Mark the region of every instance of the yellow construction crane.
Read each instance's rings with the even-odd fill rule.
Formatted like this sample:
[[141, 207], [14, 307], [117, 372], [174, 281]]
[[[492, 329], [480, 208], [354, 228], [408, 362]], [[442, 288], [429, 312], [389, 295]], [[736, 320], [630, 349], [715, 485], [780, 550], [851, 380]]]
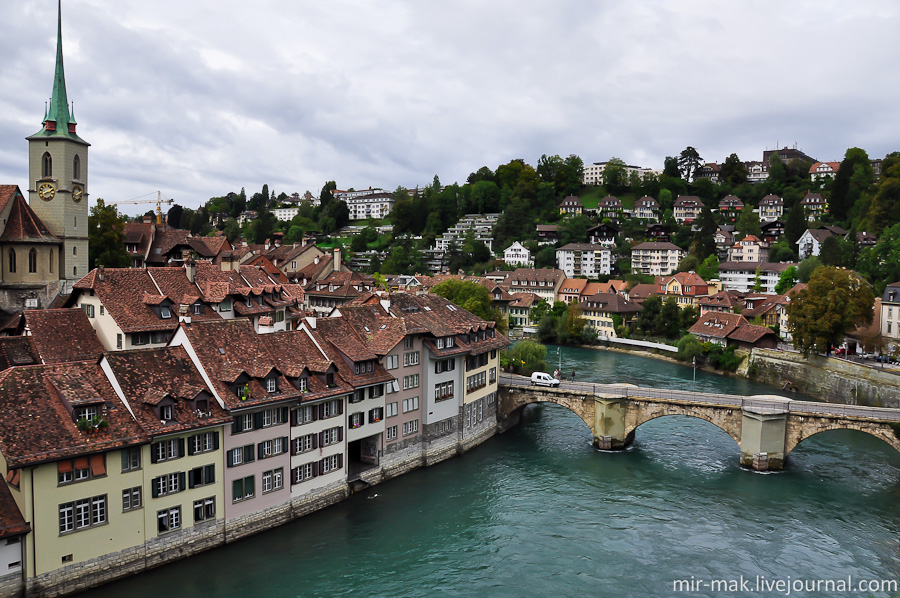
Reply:
[[164, 204], [171, 204], [175, 201], [172, 199], [162, 199], [161, 192], [157, 191], [157, 199], [141, 199], [113, 202], [113, 204], [135, 204], [156, 203], [156, 223], [161, 226], [162, 222], [161, 205]]

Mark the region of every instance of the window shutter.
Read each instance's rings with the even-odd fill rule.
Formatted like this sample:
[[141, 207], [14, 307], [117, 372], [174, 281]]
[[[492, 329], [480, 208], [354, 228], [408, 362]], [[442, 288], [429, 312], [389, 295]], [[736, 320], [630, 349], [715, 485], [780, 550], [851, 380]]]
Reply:
[[204, 467], [204, 483], [211, 483], [215, 482], [215, 466], [211, 464]]
[[253, 448], [253, 445], [247, 445], [243, 447], [244, 451], [244, 462], [251, 462], [255, 460], [255, 456]]
[[291, 479], [291, 484], [293, 485], [298, 483], [297, 479], [299, 473], [300, 467], [292, 468], [290, 473]]
[[194, 438], [196, 437], [191, 437], [189, 442], [187, 446], [187, 454], [190, 455], [194, 455], [195, 453], [195, 445]]
[[126, 470], [130, 469], [130, 461], [128, 448], [121, 451], [122, 471], [126, 471]]
[[179, 488], [180, 490], [184, 490], [185, 488], [186, 476], [185, 472], [180, 472], [178, 475], [179, 484]]
[[233, 452], [234, 451], [230, 450], [226, 452], [226, 463], [227, 467], [232, 467], [234, 466], [233, 457]]
[[284, 436], [283, 438], [282, 436], [282, 443], [283, 451], [286, 451], [289, 442], [289, 438], [288, 436]]
[[237, 434], [241, 432], [240, 423], [240, 417], [236, 417], [232, 424], [232, 435]]
[[233, 481], [232, 488], [232, 499], [236, 500], [243, 497], [243, 479], [238, 479]]
[[319, 474], [319, 462], [317, 461], [312, 463], [312, 473], [313, 477], [317, 477]]
[[342, 441], [343, 439], [343, 427], [339, 427], [338, 430], [338, 441]]
[[313, 434], [312, 437], [312, 449], [316, 449], [319, 445], [318, 440], [318, 434]]
[[338, 464], [338, 468], [343, 468], [343, 453], [337, 455], [338, 459], [337, 458]]
[[291, 442], [290, 449], [290, 454], [293, 456], [299, 454], [298, 445], [300, 439], [295, 439], [295, 440]]
[[152, 480], [151, 485], [151, 493], [153, 498], [157, 498], [159, 496], [158, 489], [159, 488], [158, 483], [158, 478], [156, 478]]
[[264, 457], [264, 443], [259, 443], [257, 446], [257, 454], [259, 459], [263, 459]]
[[297, 410], [292, 410], [290, 413], [290, 426], [294, 427], [299, 425], [299, 409], [295, 409]]
[[185, 456], [185, 440], [184, 438], [180, 438], [177, 443], [178, 447], [178, 457], [182, 457]]
[[219, 438], [218, 431], [214, 431], [216, 432], [212, 432], [213, 438], [213, 449], [218, 451], [219, 447]]
[[157, 463], [158, 461], [158, 449], [159, 443], [153, 443], [155, 444], [151, 444], [151, 463]]
[[193, 489], [195, 487], [196, 483], [196, 474], [198, 470], [195, 469], [190, 471], [190, 476], [188, 479], [188, 487], [189, 489]]
[[325, 405], [324, 403], [319, 405], [313, 410], [316, 415], [317, 416], [313, 419], [324, 419], [325, 417]]
[[283, 422], [286, 422], [288, 417], [288, 411], [289, 413], [288, 407], [282, 407], [280, 410], [280, 416], [279, 420]]
[[325, 444], [325, 432], [323, 431], [319, 433], [318, 434], [318, 442], [319, 446], [324, 446]]
[[253, 415], [254, 429], [259, 429], [263, 427], [263, 412], [258, 412]]
[[338, 402], [338, 408], [337, 412], [339, 416], [340, 415], [344, 413], [343, 406], [343, 402], [344, 401], [340, 400]]

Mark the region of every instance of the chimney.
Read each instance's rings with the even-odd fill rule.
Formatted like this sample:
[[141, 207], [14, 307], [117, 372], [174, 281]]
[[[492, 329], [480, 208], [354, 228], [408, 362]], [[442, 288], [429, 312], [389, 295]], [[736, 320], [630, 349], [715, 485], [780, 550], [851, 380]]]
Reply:
[[179, 304], [179, 322], [189, 324], [191, 323], [190, 306], [186, 304]]
[[196, 264], [193, 260], [188, 257], [183, 263], [185, 271], [186, 276], [190, 283], [195, 283], [196, 268]]
[[333, 251], [334, 258], [333, 261], [333, 269], [336, 273], [340, 271], [341, 257], [341, 249], [337, 246]]
[[307, 239], [305, 235], [301, 238], [301, 247], [305, 247], [307, 244]]
[[99, 281], [101, 282], [105, 281], [105, 274], [104, 267], [99, 265], [98, 270], [98, 274], [97, 276]]
[[154, 221], [153, 220], [151, 216], [144, 215], [142, 221], [145, 224], [150, 224]]

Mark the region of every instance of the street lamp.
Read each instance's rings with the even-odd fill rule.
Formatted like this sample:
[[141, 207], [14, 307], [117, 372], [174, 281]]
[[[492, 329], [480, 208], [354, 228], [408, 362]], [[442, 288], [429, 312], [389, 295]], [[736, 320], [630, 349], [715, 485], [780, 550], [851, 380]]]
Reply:
[[692, 393], [696, 392], [695, 391], [696, 379], [696, 356], [694, 356], [692, 361], [693, 367], [693, 374]]

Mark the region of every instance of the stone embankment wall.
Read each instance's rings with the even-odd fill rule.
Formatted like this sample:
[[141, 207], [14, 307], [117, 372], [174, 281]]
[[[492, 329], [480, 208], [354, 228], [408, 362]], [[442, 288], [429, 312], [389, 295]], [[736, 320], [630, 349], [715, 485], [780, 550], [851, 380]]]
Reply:
[[746, 374], [749, 378], [777, 386], [786, 391], [793, 389], [831, 403], [880, 407], [900, 408], [900, 370], [869, 366], [840, 359], [811, 355], [806, 359], [799, 353], [762, 349], [753, 349], [746, 366]]

